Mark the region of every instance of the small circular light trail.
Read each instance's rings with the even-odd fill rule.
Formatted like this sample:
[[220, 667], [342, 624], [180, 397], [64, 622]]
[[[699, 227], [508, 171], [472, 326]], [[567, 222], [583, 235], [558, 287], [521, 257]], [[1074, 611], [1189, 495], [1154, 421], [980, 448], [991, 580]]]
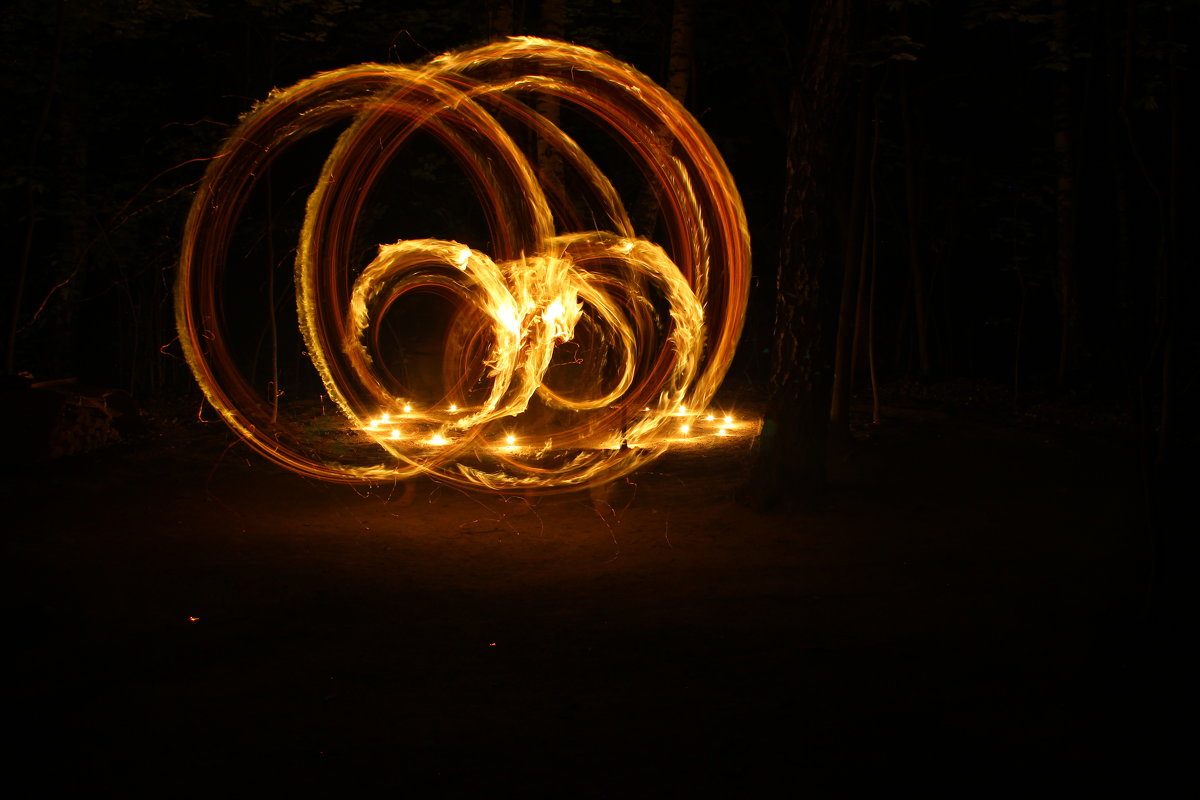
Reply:
[[[678, 416], [697, 418], [713, 397], [732, 359], [745, 314], [750, 264], [749, 240], [741, 201], [723, 159], [694, 118], [665, 91], [630, 66], [589, 48], [522, 36], [436, 58], [422, 68], [365, 64], [321, 74], [272, 95], [244, 118], [211, 163], [190, 211], [174, 293], [177, 326], [189, 365], [211, 404], [242, 438], [265, 457], [304, 476], [339, 482], [375, 482], [422, 474], [465, 488], [498, 491], [576, 489], [621, 477], [660, 454], [680, 430]], [[229, 350], [221, 299], [234, 233], [256, 183], [279, 154], [316, 131], [343, 125], [310, 196], [296, 251], [295, 281], [298, 313], [306, 350], [329, 397], [376, 450], [369, 463], [346, 463], [280, 434], [268, 406]], [[458, 242], [431, 238], [382, 243], [369, 264], [357, 254], [369, 199], [406, 143], [418, 134], [444, 148], [470, 181], [488, 225], [487, 252]], [[402, 300], [432, 293], [452, 305], [440, 363], [448, 396], [424, 398], [410, 385], [398, 392], [379, 341], [382, 318]], [[638, 235], [621, 197], [577, 140], [537, 110], [549, 102], [618, 145], [639, 169], [657, 207], [662, 246]]]

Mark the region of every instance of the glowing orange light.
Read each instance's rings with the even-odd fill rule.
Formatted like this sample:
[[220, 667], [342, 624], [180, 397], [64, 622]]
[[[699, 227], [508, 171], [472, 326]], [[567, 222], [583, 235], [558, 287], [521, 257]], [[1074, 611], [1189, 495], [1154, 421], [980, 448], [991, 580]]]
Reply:
[[[722, 158], [694, 118], [664, 90], [627, 64], [587, 48], [532, 37], [519, 37], [436, 58], [420, 68], [364, 64], [324, 73], [271, 95], [242, 119], [209, 167], [194, 200], [184, 237], [176, 284], [176, 321], [185, 356], [205, 395], [230, 427], [262, 455], [302, 475], [331, 481], [368, 482], [427, 474], [442, 482], [489, 491], [576, 489], [624, 476], [663, 452], [677, 416], [708, 406], [729, 366], [744, 320], [749, 280], [749, 242], [742, 204]], [[380, 408], [404, 409], [406, 434], [368, 437], [382, 455], [348, 462], [277, 435], [269, 404], [228, 347], [221, 300], [227, 264], [234, 259], [234, 233], [252, 190], [281, 152], [316, 132], [344, 126], [310, 194], [296, 252], [295, 293], [304, 347], [328, 395], [357, 429], [375, 431], [392, 421]], [[464, 231], [467, 243], [428, 238], [382, 243], [373, 259], [359, 257], [371, 215], [365, 207], [408, 145], [419, 135], [444, 148], [475, 189], [487, 232]], [[382, 315], [399, 300], [433, 290], [453, 305], [441, 356], [445, 392], [425, 392], [384, 371], [386, 351], [379, 343]], [[641, 237], [613, 183], [577, 141], [534, 109], [546, 98], [571, 111], [570, 119], [605, 133], [629, 155], [654, 192], [660, 216], [647, 229], [664, 231], [662, 245]], [[516, 454], [482, 464], [470, 458], [520, 415], [523, 441], [546, 441], [542, 451]], [[453, 422], [418, 413], [398, 397], [414, 398], [423, 409], [448, 403]], [[529, 161], [526, 141], [553, 155], [555, 170]], [[573, 453], [550, 471], [539, 457], [549, 447]], [[434, 458], [421, 443], [447, 446]]]
[[397, 429], [392, 429], [390, 433], [390, 438], [396, 440], [401, 438], [401, 432]]

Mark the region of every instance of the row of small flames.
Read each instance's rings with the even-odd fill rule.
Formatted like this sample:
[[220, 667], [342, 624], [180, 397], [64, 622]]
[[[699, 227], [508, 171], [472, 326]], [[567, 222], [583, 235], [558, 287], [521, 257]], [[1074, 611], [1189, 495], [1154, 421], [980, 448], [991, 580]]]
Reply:
[[[738, 426], [731, 414], [719, 418], [712, 413], [698, 414], [689, 411], [682, 404], [672, 416], [687, 418], [717, 426], [715, 436], [728, 436], [730, 431]], [[385, 434], [385, 439], [400, 440], [404, 438], [397, 424], [399, 420], [392, 414], [385, 412], [378, 417], [371, 419], [363, 430], [372, 435]], [[441, 446], [451, 443], [442, 434], [437, 433], [420, 443], [432, 446]], [[511, 450], [519, 447], [517, 436], [508, 433], [503, 444], [496, 447]], [[693, 436], [693, 422], [685, 421], [679, 425], [678, 431], [683, 437]], [[461, 412], [456, 404], [450, 404], [446, 409], [449, 414], [456, 414]], [[400, 417], [412, 413], [413, 409], [411, 405], [404, 405]], [[650, 412], [650, 408], [644, 410]]]

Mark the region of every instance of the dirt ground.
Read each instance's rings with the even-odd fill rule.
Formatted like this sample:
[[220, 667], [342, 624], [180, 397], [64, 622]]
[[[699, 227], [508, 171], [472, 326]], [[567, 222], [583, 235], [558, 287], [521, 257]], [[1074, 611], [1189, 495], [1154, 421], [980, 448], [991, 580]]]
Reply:
[[202, 793], [341, 796], [388, 791], [420, 797], [552, 796], [557, 797], [824, 796], [878, 780], [895, 789], [948, 788], [961, 796], [1132, 782], [1145, 789], [1169, 764], [1153, 648], [1143, 614], [1150, 560], [1133, 453], [1118, 434], [945, 409], [890, 407], [882, 429], [861, 430], [854, 454], [835, 465], [833, 490], [822, 509], [756, 516], [732, 500], [747, 448], [673, 451], [607, 497], [612, 513], [586, 493], [507, 502], [418, 482], [410, 496], [389, 486], [368, 491], [308, 482], [253, 457], [218, 424], [155, 424], [149, 437], [77, 457], [27, 466], [7, 482], [10, 664], [10, 729], [20, 736], [9, 775], [36, 777], [42, 795], [61, 785], [100, 795], [176, 797]]

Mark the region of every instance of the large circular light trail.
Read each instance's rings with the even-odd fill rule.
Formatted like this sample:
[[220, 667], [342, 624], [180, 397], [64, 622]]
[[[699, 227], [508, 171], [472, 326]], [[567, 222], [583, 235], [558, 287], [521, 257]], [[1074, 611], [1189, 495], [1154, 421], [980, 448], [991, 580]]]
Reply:
[[[721, 156], [694, 118], [666, 92], [632, 67], [594, 50], [542, 39], [518, 38], [440, 57], [423, 67], [361, 65], [324, 73], [274, 94], [245, 117], [211, 163], [188, 218], [176, 286], [176, 321], [187, 360], [210, 403], [247, 443], [274, 462], [303, 475], [337, 482], [377, 482], [423, 474], [459, 486], [496, 491], [574, 489], [623, 476], [659, 454], [690, 416], [710, 403], [730, 363], [743, 322], [749, 276], [749, 241], [740, 198]], [[268, 403], [230, 353], [221, 299], [235, 234], [254, 185], [281, 153], [317, 131], [344, 125], [308, 199], [295, 265], [297, 308], [306, 350], [327, 392], [355, 428], [370, 436], [371, 457], [339, 460], [277, 432]], [[368, 264], [356, 250], [370, 202], [405, 146], [420, 135], [446, 151], [471, 183], [487, 224], [486, 252], [456, 241], [428, 238], [382, 243]], [[424, 298], [447, 308], [441, 350], [442, 387], [433, 397], [395, 375], [379, 335], [389, 314], [402, 313]], [[540, 110], [550, 105], [620, 146], [652, 194], [662, 246], [639, 236], [615, 187], [578, 142]]]

